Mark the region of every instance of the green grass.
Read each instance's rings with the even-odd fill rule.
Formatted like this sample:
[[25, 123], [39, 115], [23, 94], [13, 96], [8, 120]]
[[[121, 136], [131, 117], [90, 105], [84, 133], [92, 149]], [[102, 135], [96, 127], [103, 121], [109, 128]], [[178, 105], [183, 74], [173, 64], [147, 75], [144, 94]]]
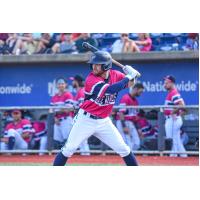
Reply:
[[[53, 164], [47, 163], [0, 163], [0, 166], [50, 166]], [[78, 163], [74, 164], [67, 164], [70, 166], [123, 166], [119, 164], [106, 164], [108, 163], [104, 164], [103, 163], [101, 164], [92, 163], [90, 164], [81, 163]]]

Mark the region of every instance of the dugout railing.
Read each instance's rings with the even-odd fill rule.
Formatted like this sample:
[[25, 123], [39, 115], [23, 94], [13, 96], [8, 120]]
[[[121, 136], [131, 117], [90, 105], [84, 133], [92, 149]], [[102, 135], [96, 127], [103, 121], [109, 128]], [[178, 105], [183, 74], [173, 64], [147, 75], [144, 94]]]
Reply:
[[[186, 144], [186, 152], [172, 152], [169, 148], [170, 144], [170, 140], [166, 140], [165, 133], [164, 122], [165, 124], [165, 117], [163, 112], [165, 108], [176, 108], [178, 106], [149, 105], [150, 106], [114, 106], [114, 111], [120, 110], [118, 109], [123, 108], [143, 109], [146, 113], [150, 113], [153, 111], [157, 113], [156, 118], [151, 116], [147, 119], [151, 121], [151, 123], [156, 122], [158, 127], [158, 135], [156, 139], [149, 142], [155, 143], [154, 146], [156, 145], [156, 149], [141, 150], [133, 151], [135, 154], [150, 155], [167, 155], [171, 153], [177, 153], [181, 154], [185, 153], [189, 155], [199, 155], [199, 143], [198, 145], [199, 137], [199, 105], [190, 105], [182, 107], [187, 110], [187, 114], [183, 116], [183, 128], [187, 133], [189, 137], [189, 143], [190, 148], [187, 148]], [[0, 145], [0, 154], [9, 153], [16, 154], [21, 153], [34, 154], [43, 153], [47, 154], [51, 154], [59, 152], [59, 149], [54, 149], [53, 140], [54, 113], [54, 109], [50, 106], [22, 106], [18, 107], [0, 107], [0, 134], [3, 134], [4, 127], [3, 120], [2, 121], [4, 111], [9, 111], [14, 109], [27, 110], [34, 113], [35, 120], [38, 120], [40, 116], [46, 114], [47, 116], [47, 135], [48, 139], [47, 146], [47, 150], [42, 151], [30, 149], [26, 150], [2, 150]], [[90, 152], [92, 154], [102, 154], [104, 155], [109, 154], [114, 154], [114, 152], [105, 145], [104, 146], [101, 142], [97, 149], [91, 149]], [[72, 111], [74, 110], [72, 108], [62, 107], [56, 107], [56, 109], [61, 108], [68, 109]], [[76, 153], [80, 153], [77, 149]], [[178, 108], [182, 108], [179, 106]]]

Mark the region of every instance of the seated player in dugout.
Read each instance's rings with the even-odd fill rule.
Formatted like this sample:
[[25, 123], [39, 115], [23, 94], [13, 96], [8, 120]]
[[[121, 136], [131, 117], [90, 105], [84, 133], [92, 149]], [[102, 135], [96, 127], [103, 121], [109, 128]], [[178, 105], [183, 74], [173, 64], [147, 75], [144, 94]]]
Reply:
[[[116, 117], [116, 126], [119, 131], [121, 134], [125, 142], [131, 149], [132, 150], [138, 150], [140, 147], [140, 138], [138, 134], [138, 132], [135, 126], [135, 124], [138, 118], [138, 109], [132, 108], [124, 108], [126, 107], [119, 109], [119, 111]], [[120, 106], [139, 106], [139, 103], [136, 97], [137, 97], [141, 96], [144, 90], [144, 86], [140, 83], [136, 83], [136, 84], [131, 87], [130, 86], [129, 93], [124, 95], [121, 99], [120, 102]]]
[[85, 97], [84, 101], [81, 105], [78, 113], [75, 117], [73, 126], [71, 130], [67, 141], [61, 150], [61, 152], [57, 154], [53, 164], [55, 166], [64, 166], [68, 160], [74, 153], [82, 142], [88, 138], [93, 135], [99, 139], [107, 145], [122, 157], [127, 166], [137, 166], [138, 164], [136, 159], [128, 145], [124, 141], [121, 135], [117, 129], [114, 125], [109, 117], [112, 111], [113, 106], [115, 102], [118, 92], [129, 86], [128, 85], [131, 80], [136, 80], [141, 74], [130, 66], [127, 65], [123, 67], [124, 73], [122, 73], [116, 70], [112, 70], [112, 59], [111, 55], [107, 52], [103, 51], [97, 51], [90, 58], [89, 62], [92, 72], [90, 72], [86, 79], [85, 84]]
[[4, 131], [4, 135], [1, 139], [1, 143], [0, 145], [2, 150], [27, 150], [33, 133], [34, 131], [32, 127], [31, 122], [27, 119], [23, 119], [22, 116], [22, 111], [17, 109], [16, 109], [12, 111], [12, 116], [13, 120], [12, 122], [7, 124]]
[[31, 141], [31, 145], [33, 149], [37, 149], [40, 150], [39, 155], [44, 155], [44, 152], [41, 152], [47, 150], [47, 115], [45, 114], [43, 115], [42, 115], [38, 121], [34, 121], [32, 122], [32, 126], [34, 130], [34, 133]]
[[143, 150], [153, 150], [148, 148], [146, 145], [147, 142], [151, 142], [153, 138], [154, 139], [157, 139], [158, 133], [158, 126], [156, 125], [153, 126], [147, 119], [145, 111], [144, 112], [141, 108], [138, 113], [138, 117], [135, 123], [140, 139], [140, 143], [142, 151]]

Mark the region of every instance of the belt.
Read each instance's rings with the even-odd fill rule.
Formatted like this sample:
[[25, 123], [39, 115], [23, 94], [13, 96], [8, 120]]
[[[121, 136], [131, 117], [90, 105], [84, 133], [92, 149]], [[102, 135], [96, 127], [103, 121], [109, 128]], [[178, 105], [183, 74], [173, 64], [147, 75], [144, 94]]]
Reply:
[[88, 116], [93, 119], [103, 119], [103, 118], [96, 116], [93, 115], [85, 111], [84, 112], [83, 114]]
[[67, 119], [67, 117], [63, 117], [59, 119], [59, 121], [63, 121], [63, 120]]
[[[166, 115], [165, 118], [167, 119], [172, 118], [172, 115]], [[176, 115], [176, 117], [181, 117], [178, 115]]]

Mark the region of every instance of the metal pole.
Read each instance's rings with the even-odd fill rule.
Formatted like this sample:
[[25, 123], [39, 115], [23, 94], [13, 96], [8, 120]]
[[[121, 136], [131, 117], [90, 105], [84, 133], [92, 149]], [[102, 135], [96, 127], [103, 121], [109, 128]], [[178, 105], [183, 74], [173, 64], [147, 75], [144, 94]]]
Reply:
[[[1, 124], [3, 123], [2, 120], [2, 113], [0, 111], [0, 137], [1, 139], [3, 125]], [[1, 141], [0, 143], [0, 152], [1, 150]]]
[[158, 114], [158, 151], [162, 152], [163, 151], [165, 150], [165, 127], [164, 129], [165, 120], [163, 112], [160, 111]]
[[50, 110], [47, 118], [47, 150], [50, 151], [53, 149], [53, 142], [54, 126], [54, 114], [52, 110]]

